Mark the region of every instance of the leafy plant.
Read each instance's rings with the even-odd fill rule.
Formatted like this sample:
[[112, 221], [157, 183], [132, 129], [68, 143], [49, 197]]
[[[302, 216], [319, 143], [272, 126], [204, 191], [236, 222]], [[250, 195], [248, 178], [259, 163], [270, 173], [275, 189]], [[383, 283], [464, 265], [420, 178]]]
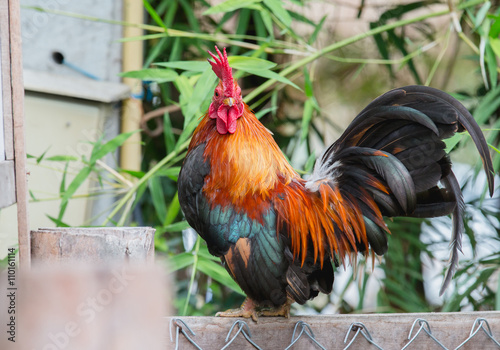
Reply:
[[[329, 25], [327, 15], [315, 20], [306, 14], [310, 2], [271, 0], [227, 0], [212, 7], [204, 0], [143, 0], [148, 16], [147, 23], [139, 26], [145, 30], [144, 35], [121, 41], [142, 40], [146, 48], [143, 69], [121, 75], [143, 80], [145, 114], [157, 116], [145, 123], [142, 171], [136, 172], [117, 170], [120, 184], [116, 202], [102, 223], [149, 225], [156, 227], [155, 247], [158, 253], [169, 258], [170, 270], [177, 280], [177, 296], [174, 303], [181, 315], [209, 314], [234, 305], [242, 296], [239, 289], [215, 258], [209, 254], [203, 240], [192, 234], [180, 211], [176, 181], [191, 135], [201, 116], [208, 108], [216, 79], [205, 60], [215, 44], [228, 47], [231, 64], [244, 90], [245, 100], [273, 133], [280, 147], [299, 172], [306, 174], [312, 169], [316, 154], [331, 141], [324, 128], [342, 131], [333, 119], [337, 114], [322, 103], [324, 89], [329, 96], [339, 96], [360, 105], [390, 87], [410, 83], [430, 84], [442, 76], [440, 88], [447, 89], [452, 76], [462, 74], [454, 70], [455, 65], [466, 63], [476, 71], [477, 79], [461, 89], [448, 88], [470, 108], [481, 125], [487, 125], [488, 141], [497, 154], [500, 125], [498, 111], [500, 106], [497, 61], [500, 54], [500, 10], [494, 2], [479, 0], [461, 1], [454, 7], [430, 7], [435, 1], [420, 1], [376, 10], [380, 16], [366, 31], [347, 37], [339, 37], [325, 43]], [[439, 225], [435, 222], [404, 218], [392, 221], [389, 252], [376, 270], [384, 277], [372, 277], [368, 262], [360, 258], [360, 279], [353, 270], [347, 270], [346, 284], [331, 299], [342, 312], [364, 311], [370, 279], [376, 278], [381, 287], [378, 294], [376, 311], [406, 311], [458, 310], [466, 304], [478, 309], [482, 307], [499, 307], [499, 293], [486, 283], [498, 267], [498, 255], [472, 257], [457, 273], [455, 292], [439, 305], [429, 302], [423, 276], [424, 261], [435, 258], [436, 246], [443, 242], [425, 242], [421, 227]], [[61, 211], [54, 221], [61, 226], [66, 203], [71, 199], [82, 180], [99, 170], [97, 159], [115, 149], [126, 136], [121, 136], [109, 146], [96, 144], [91, 159], [78, 159], [85, 165], [67, 187], [64, 178], [61, 187]], [[448, 141], [448, 147], [455, 154], [463, 151], [469, 142], [466, 135], [460, 134]], [[129, 24], [36, 8], [31, 8], [84, 19], [123, 25]], [[337, 302], [354, 289], [360, 298], [357, 303]], [[484, 214], [493, 218], [488, 224], [498, 230], [498, 210]], [[466, 225], [470, 244], [475, 244], [472, 226]], [[430, 21], [435, 17], [447, 23], [436, 28]], [[500, 156], [495, 155], [495, 170], [500, 169]], [[149, 132], [159, 124], [161, 133]], [[366, 8], [361, 5], [358, 18]]]

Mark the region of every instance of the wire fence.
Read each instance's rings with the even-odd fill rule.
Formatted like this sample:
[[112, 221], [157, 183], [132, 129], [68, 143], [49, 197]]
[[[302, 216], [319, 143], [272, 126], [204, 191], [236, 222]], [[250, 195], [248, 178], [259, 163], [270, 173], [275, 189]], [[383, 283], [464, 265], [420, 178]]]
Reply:
[[[224, 350], [232, 348], [237, 350], [242, 348], [241, 338], [246, 344], [246, 348], [253, 348], [262, 350], [269, 349], [299, 349], [296, 346], [301, 339], [307, 338], [307, 343], [302, 342], [300, 349], [341, 349], [345, 350], [364, 349], [370, 349], [389, 350], [381, 343], [377, 343], [368, 328], [363, 322], [352, 322], [348, 327], [342, 341], [321, 342], [317, 339], [312, 326], [302, 320], [297, 321], [293, 326], [293, 331], [288, 343], [280, 340], [281, 347], [277, 347], [275, 342], [262, 341], [258, 344], [252, 337], [249, 324], [245, 320], [238, 319], [232, 323], [225, 334], [224, 345], [220, 347], [214, 344], [201, 346], [200, 339], [185, 320], [176, 317], [170, 319], [170, 344], [173, 349], [191, 349], [206, 350], [219, 349]], [[413, 349], [423, 349], [422, 344], [417, 344], [416, 339], [424, 336], [428, 338], [426, 348], [450, 350], [481, 349], [500, 349], [500, 342], [495, 338], [489, 321], [481, 316], [475, 319], [468, 333], [461, 332], [457, 336], [464, 340], [458, 346], [452, 347], [447, 346], [447, 339], [440, 339], [432, 333], [430, 322], [423, 318], [418, 317], [412, 322], [408, 336], [400, 350]], [[495, 325], [496, 331], [500, 331], [500, 321], [499, 317], [493, 317], [491, 323]], [[212, 331], [224, 334], [219, 325], [214, 325]], [[277, 327], [276, 332], [283, 333], [283, 327]], [[328, 331], [323, 327], [319, 327], [322, 332]], [[272, 324], [268, 323], [266, 327], [272, 328]], [[234, 342], [241, 337], [238, 345]], [[359, 341], [361, 337], [365, 339], [363, 343]], [[480, 333], [484, 335], [479, 339]], [[396, 349], [391, 345], [390, 349]], [[207, 324], [209, 330], [211, 325]], [[188, 341], [183, 342], [182, 338]], [[186, 347], [187, 343], [191, 344]], [[205, 318], [208, 320], [213, 318]]]

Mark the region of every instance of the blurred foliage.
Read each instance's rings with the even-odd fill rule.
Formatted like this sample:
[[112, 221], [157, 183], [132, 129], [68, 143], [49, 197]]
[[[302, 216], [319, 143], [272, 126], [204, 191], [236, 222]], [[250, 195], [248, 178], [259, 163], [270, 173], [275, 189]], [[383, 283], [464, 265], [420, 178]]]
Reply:
[[[450, 92], [467, 106], [484, 129], [494, 152], [498, 153], [500, 92], [498, 81], [500, 46], [500, 11], [496, 1], [460, 1], [452, 8], [434, 5], [439, 1], [419, 1], [401, 5], [370, 7], [368, 2], [358, 1], [349, 26], [368, 28], [346, 36], [346, 31], [337, 31], [327, 15], [317, 17], [309, 10], [315, 2], [294, 0], [230, 0], [219, 2], [200, 0], [143, 0], [148, 15], [144, 36], [122, 40], [143, 40], [146, 50], [143, 69], [121, 75], [143, 80], [145, 118], [143, 134], [144, 146], [142, 172], [104, 169], [95, 159], [81, 160], [86, 165], [69, 184], [61, 183], [61, 211], [58, 218], [51, 218], [56, 224], [63, 225], [65, 205], [83, 179], [92, 176], [101, 182], [94, 194], [98, 194], [110, 187], [119, 198], [103, 220], [103, 224], [152, 225], [158, 230], [155, 239], [157, 256], [166, 256], [176, 283], [176, 297], [174, 303], [180, 315], [213, 315], [216, 311], [235, 306], [243, 300], [241, 291], [217, 260], [209, 254], [205, 244], [188, 226], [181, 213], [177, 195], [177, 178], [192, 132], [209, 105], [216, 79], [205, 59], [216, 44], [227, 47], [232, 66], [243, 90], [244, 99], [273, 133], [281, 149], [301, 173], [307, 174], [312, 168], [316, 154], [328, 144], [326, 129], [342, 131], [335, 118], [337, 112], [325, 107], [320, 101], [336, 95], [360, 106], [389, 88], [410, 83], [432, 85]], [[320, 305], [309, 303], [309, 312], [319, 312], [328, 304], [334, 304], [339, 312], [412, 312], [499, 309], [498, 272], [500, 265], [499, 199], [487, 199], [481, 195], [467, 201], [466, 238], [463, 246], [472, 252], [461, 264], [449, 292], [438, 303], [432, 302], [424, 277], [425, 265], [437, 258], [435, 251], [444, 251], [449, 238], [437, 226], [452, 227], [450, 218], [431, 220], [397, 218], [388, 223], [391, 230], [389, 251], [372, 273], [371, 264], [359, 257], [359, 273], [347, 268], [347, 281]], [[101, 156], [115, 150], [127, 136], [121, 135], [111, 143], [96, 143], [92, 154]], [[462, 154], [469, 143], [466, 134], [460, 134], [446, 142], [453, 154]], [[462, 72], [454, 68], [465, 63], [474, 78], [456, 88], [450, 82], [461, 79]], [[371, 278], [379, 288], [375, 308], [365, 306]], [[497, 250], [488, 255], [478, 254], [484, 244]], [[378, 20], [368, 23], [364, 20], [366, 12], [377, 15]], [[495, 233], [483, 240], [479, 238], [484, 227]], [[345, 296], [356, 292], [359, 300], [350, 304]], [[494, 161], [496, 172], [500, 165], [500, 157], [497, 153]], [[59, 159], [67, 164], [75, 159]], [[483, 219], [477, 231], [478, 216]]]

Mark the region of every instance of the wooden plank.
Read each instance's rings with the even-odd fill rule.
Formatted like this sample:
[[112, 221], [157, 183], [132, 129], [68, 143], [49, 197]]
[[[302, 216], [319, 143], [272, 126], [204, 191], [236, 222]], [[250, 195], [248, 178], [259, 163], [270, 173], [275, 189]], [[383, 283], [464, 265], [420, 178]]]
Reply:
[[6, 161], [0, 161], [0, 208], [4, 208], [13, 204], [16, 202], [15, 181], [14, 163], [11, 159]]
[[4, 144], [5, 150], [5, 159], [10, 160], [14, 159], [13, 130], [12, 107], [11, 75], [10, 68], [10, 42], [9, 35], [10, 31], [9, 26], [9, 20], [8, 1], [0, 1], [0, 51], [1, 71], [0, 71], [2, 90], [1, 88], [2, 110], [3, 118], [0, 118], [0, 122], [3, 123]]
[[[408, 338], [412, 325], [416, 319], [420, 318], [427, 321], [432, 335], [440, 341], [448, 349], [454, 349], [468, 338], [476, 318], [485, 318], [488, 322], [495, 340], [500, 341], [500, 311], [490, 312], [392, 314], [361, 314], [322, 316], [296, 316], [289, 319], [279, 318], [259, 318], [258, 323], [245, 319], [251, 334], [251, 338], [261, 349], [284, 349], [291, 344], [294, 327], [300, 320], [306, 323], [311, 327], [317, 341], [327, 349], [344, 349], [353, 338], [355, 330], [349, 332], [347, 343], [343, 341], [351, 325], [356, 322], [361, 322], [367, 329], [375, 343], [385, 350], [401, 349], [409, 342]], [[212, 317], [179, 317], [196, 335], [190, 335], [202, 349], [220, 349], [226, 344], [225, 340], [230, 327], [237, 320], [232, 318]], [[487, 350], [500, 348], [481, 330], [470, 341], [459, 349], [463, 350], [482, 349]], [[422, 330], [412, 343], [408, 346], [408, 350], [443, 349]], [[291, 349], [295, 350], [304, 349], [320, 349], [304, 333]], [[349, 349], [353, 350], [378, 349], [372, 345], [359, 333]], [[240, 333], [227, 349], [256, 349]], [[180, 334], [179, 349], [195, 349], [185, 336]], [[170, 329], [174, 342], [170, 341], [169, 348], [175, 348], [175, 326]], [[414, 336], [419, 329], [418, 323], [413, 330]], [[235, 327], [231, 336], [235, 334], [239, 327]], [[296, 336], [302, 329], [298, 328]], [[184, 331], [189, 332], [184, 325]], [[168, 318], [169, 323], [173, 318]]]
[[31, 254], [33, 265], [39, 264], [72, 262], [91, 263], [125, 262], [136, 263], [152, 263], [154, 259], [154, 229], [150, 227], [105, 227], [101, 228], [42, 228], [31, 232]]
[[21, 22], [19, 0], [8, 0], [9, 6], [10, 55], [10, 65], [12, 88], [12, 112], [13, 120], [14, 150], [16, 185], [17, 213], [19, 245], [19, 267], [24, 270], [30, 269], [30, 246], [29, 231], [28, 208], [28, 190], [26, 168], [25, 134], [24, 121], [24, 91], [23, 80]]

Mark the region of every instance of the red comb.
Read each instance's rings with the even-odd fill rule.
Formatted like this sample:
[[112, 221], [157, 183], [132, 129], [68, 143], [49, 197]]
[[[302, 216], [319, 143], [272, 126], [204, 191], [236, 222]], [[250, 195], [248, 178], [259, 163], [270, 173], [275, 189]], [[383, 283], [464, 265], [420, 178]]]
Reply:
[[232, 74], [232, 69], [229, 65], [225, 48], [223, 48], [223, 55], [220, 51], [216, 45], [215, 49], [218, 55], [218, 58], [216, 55], [209, 51], [208, 52], [215, 62], [211, 62], [209, 58], [208, 61], [211, 65], [214, 72], [221, 81], [222, 81], [225, 94], [227, 95], [231, 95], [234, 89], [234, 86]]

